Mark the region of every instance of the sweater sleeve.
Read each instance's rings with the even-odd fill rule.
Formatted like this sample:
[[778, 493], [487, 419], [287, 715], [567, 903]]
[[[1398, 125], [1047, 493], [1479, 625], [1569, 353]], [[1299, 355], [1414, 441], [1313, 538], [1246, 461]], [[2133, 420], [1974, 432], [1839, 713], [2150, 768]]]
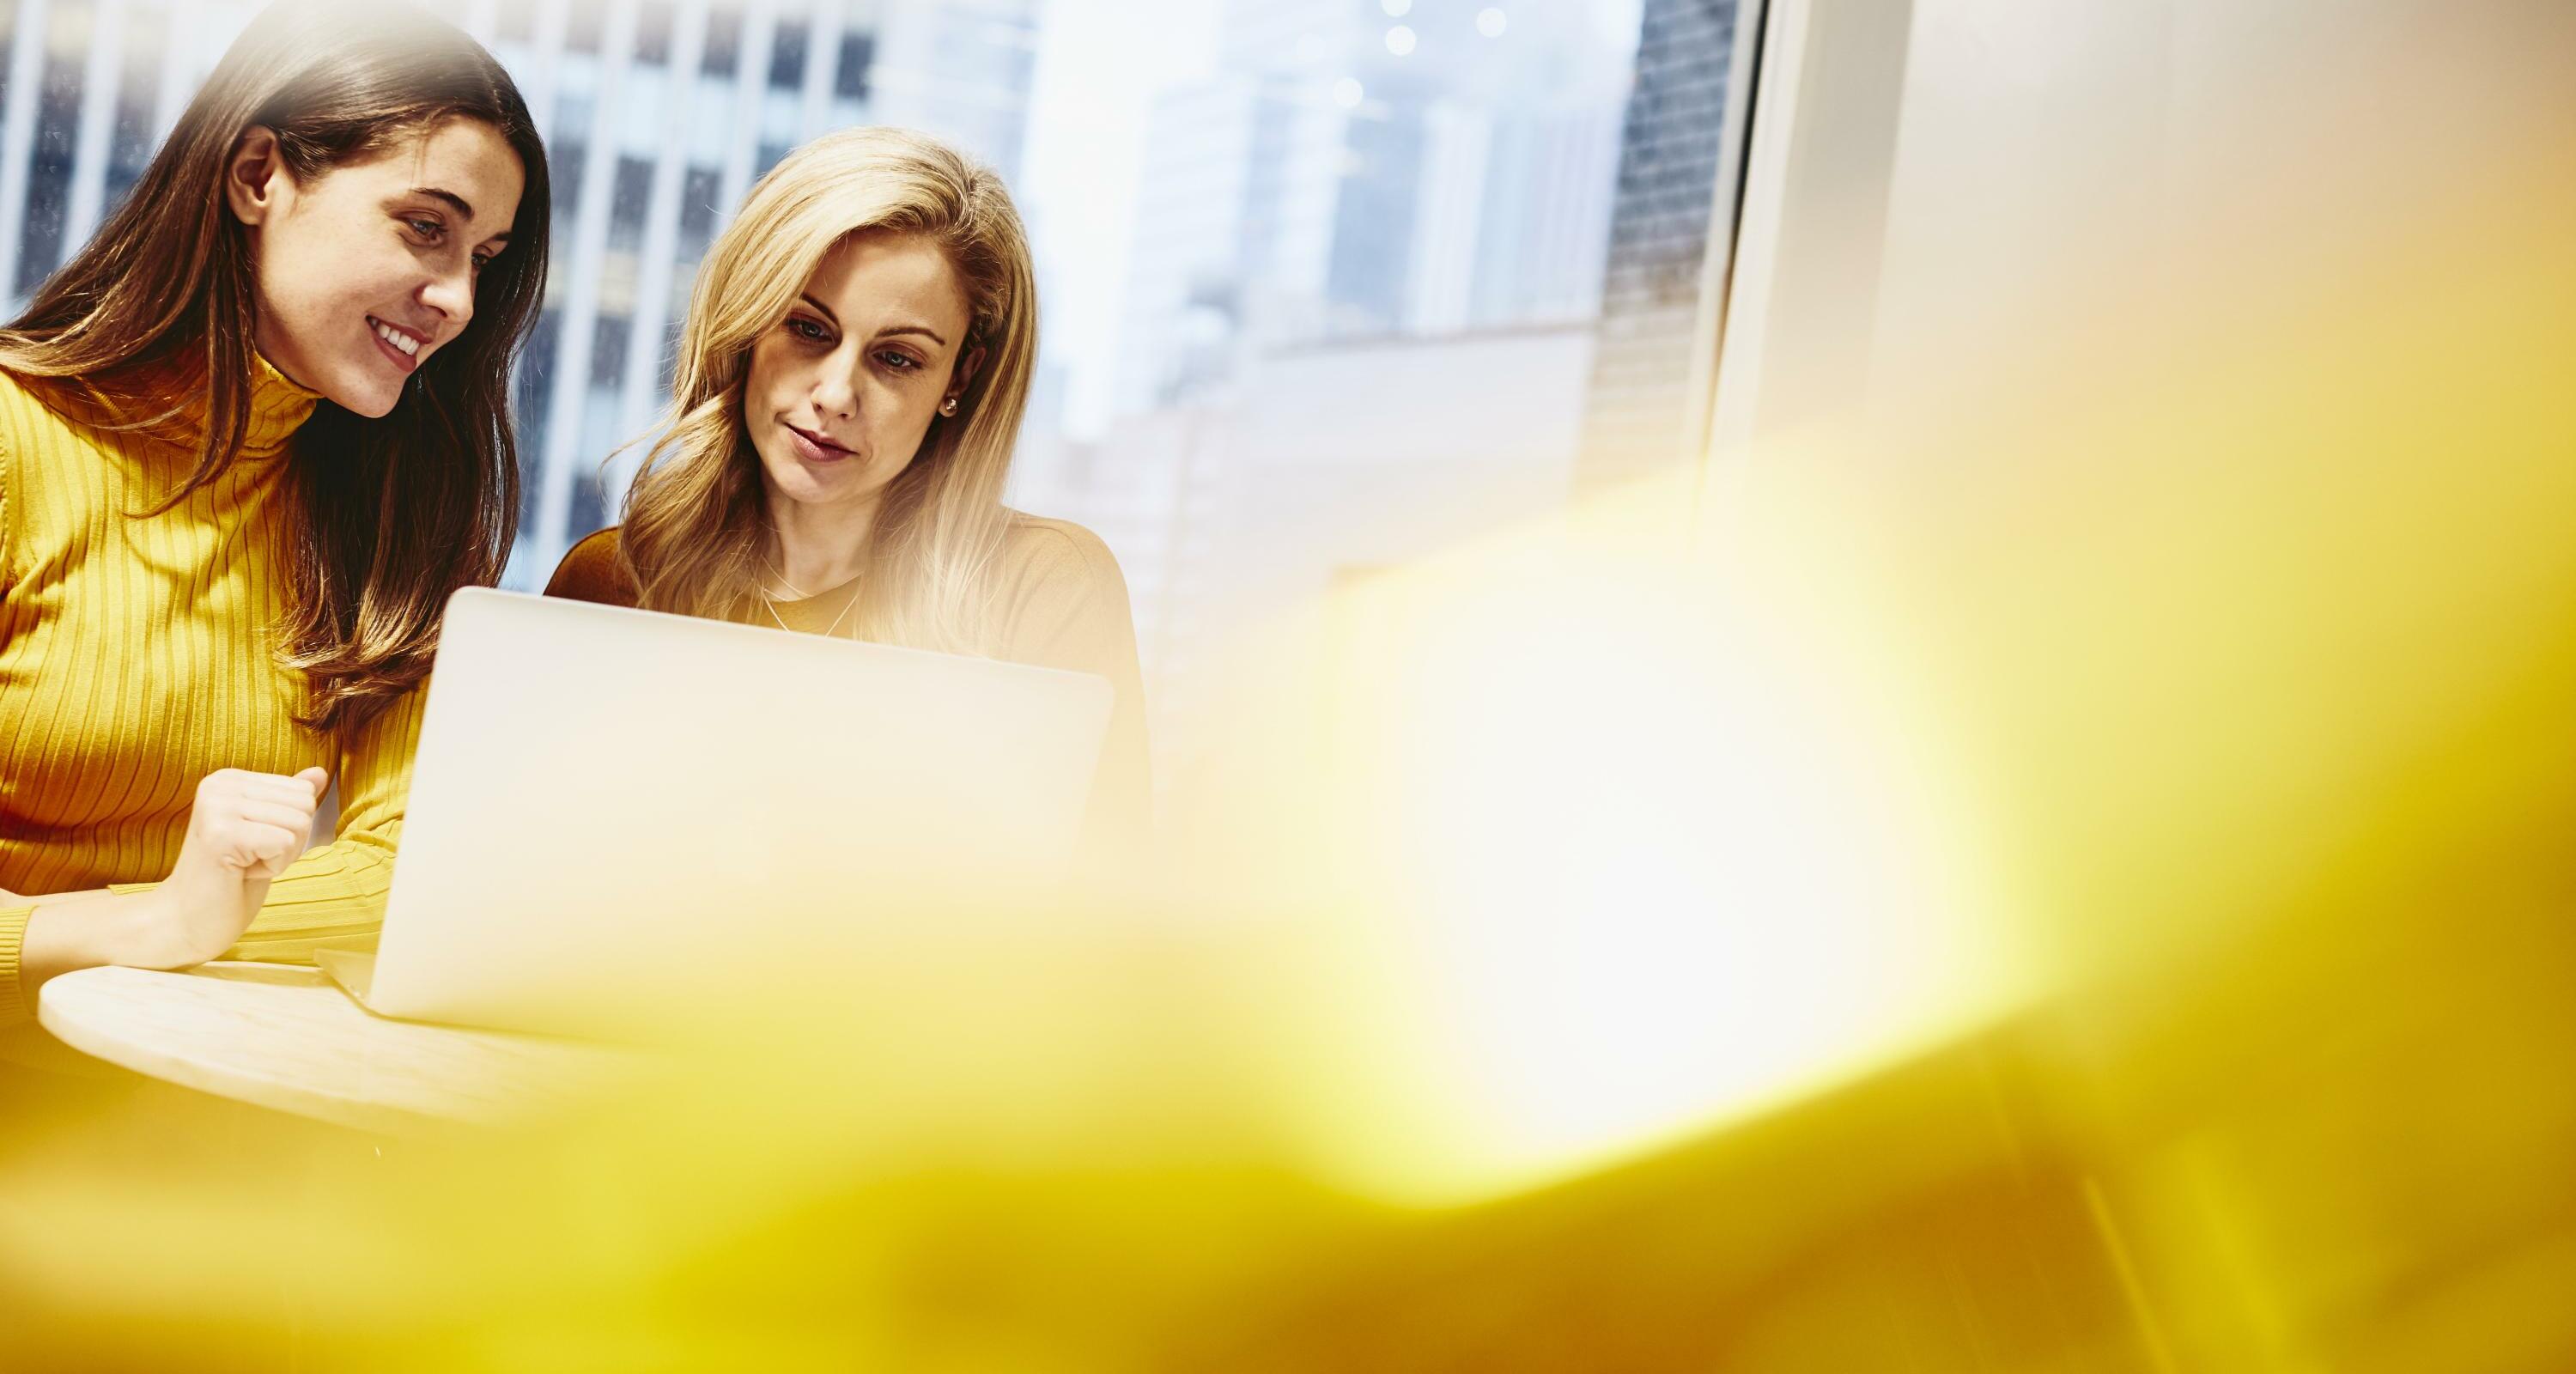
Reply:
[[16, 476], [9, 447], [5, 442], [0, 442], [0, 593], [4, 593], [14, 578], [15, 540], [13, 529], [18, 513], [18, 500], [15, 489]]
[[304, 855], [272, 883], [266, 902], [228, 958], [291, 962], [310, 962], [313, 949], [372, 937], [380, 927], [392, 876], [427, 689], [425, 681], [362, 724], [344, 733], [337, 770], [342, 801], [338, 835], [332, 844]]
[[[29, 904], [0, 907], [0, 1027], [26, 1021], [32, 1010], [20, 988], [19, 975], [25, 928], [35, 906]], [[4, 593], [11, 582], [14, 556], [13, 526], [16, 518], [15, 476], [8, 446], [0, 442], [0, 593]]]
[[1093, 790], [1087, 828], [1095, 840], [1139, 838], [1150, 826], [1151, 794], [1145, 716], [1138, 652], [1128, 589], [1110, 549], [1088, 530], [1056, 521], [1034, 522], [1020, 533], [1008, 587], [1000, 656], [1014, 661], [1096, 674], [1109, 679], [1114, 693], [1112, 713]]
[[[331, 845], [306, 853], [272, 883], [265, 903], [240, 941], [223, 959], [310, 963], [314, 949], [369, 939], [379, 930], [389, 890], [426, 690], [424, 683], [345, 735], [339, 754], [342, 808], [338, 838]], [[20, 980], [25, 929], [35, 906], [0, 907], [0, 1028], [27, 1020], [34, 1008]], [[156, 883], [110, 884], [111, 892], [149, 891]]]
[[20, 985], [20, 966], [26, 926], [35, 908], [30, 904], [0, 909], [0, 1028], [17, 1024], [31, 1017], [33, 1006]]
[[585, 537], [568, 551], [544, 589], [544, 595], [632, 608], [639, 604], [641, 598], [632, 576], [624, 564], [621, 552], [621, 527], [609, 527]]

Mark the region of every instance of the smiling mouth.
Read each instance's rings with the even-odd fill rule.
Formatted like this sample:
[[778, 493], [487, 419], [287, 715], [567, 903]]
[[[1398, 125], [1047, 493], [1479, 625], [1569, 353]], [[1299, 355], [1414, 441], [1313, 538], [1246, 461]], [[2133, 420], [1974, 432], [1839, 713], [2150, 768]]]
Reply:
[[417, 365], [418, 356], [427, 343], [425, 338], [369, 315], [368, 322], [378, 341], [408, 367]]

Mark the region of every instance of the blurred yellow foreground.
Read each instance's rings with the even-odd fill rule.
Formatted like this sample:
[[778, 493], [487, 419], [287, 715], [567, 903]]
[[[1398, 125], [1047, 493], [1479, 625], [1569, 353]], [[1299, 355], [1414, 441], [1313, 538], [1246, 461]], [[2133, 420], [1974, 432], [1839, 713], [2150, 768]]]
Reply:
[[975, 907], [879, 893], [743, 979], [723, 976], [731, 913], [708, 913], [708, 998], [669, 1015], [698, 1045], [651, 1085], [514, 1131], [376, 1142], [116, 1078], [0, 1102], [0, 1334], [10, 1368], [2099, 1371], [2537, 1371], [2576, 1368], [2576, 165], [2565, 50], [2426, 19], [2413, 96], [2337, 78], [2331, 54], [2292, 92], [2339, 162], [2208, 154], [2157, 261], [1997, 305], [1997, 330], [1911, 361], [1911, 396], [1714, 459], [1711, 473], [1360, 581], [1248, 630], [1204, 761], [1169, 781], [1167, 861], [1066, 898]]

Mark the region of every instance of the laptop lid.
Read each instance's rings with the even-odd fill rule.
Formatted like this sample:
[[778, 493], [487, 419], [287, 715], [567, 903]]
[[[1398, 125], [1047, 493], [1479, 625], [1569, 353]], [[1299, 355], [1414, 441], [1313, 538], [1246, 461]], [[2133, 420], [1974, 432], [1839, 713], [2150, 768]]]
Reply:
[[369, 1006], [390, 1015], [530, 1030], [614, 1034], [651, 1030], [663, 1003], [703, 988], [712, 963], [778, 957], [804, 923], [900, 920], [915, 897], [946, 885], [1039, 879], [1068, 865], [1078, 838], [1111, 706], [1110, 684], [1091, 675], [485, 589], [464, 589], [451, 598], [425, 715]]

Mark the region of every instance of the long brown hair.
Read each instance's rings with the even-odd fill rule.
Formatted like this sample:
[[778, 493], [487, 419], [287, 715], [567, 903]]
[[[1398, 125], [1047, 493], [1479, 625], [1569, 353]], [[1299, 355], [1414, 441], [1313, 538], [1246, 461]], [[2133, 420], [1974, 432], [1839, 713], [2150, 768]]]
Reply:
[[620, 544], [647, 608], [719, 617], [737, 613], [756, 592], [767, 522], [759, 462], [744, 425], [743, 402], [753, 344], [784, 317], [823, 257], [839, 242], [866, 231], [922, 235], [942, 248], [966, 295], [970, 321], [961, 353], [982, 347], [987, 356], [961, 393], [958, 416], [934, 419], [918, 454], [885, 493], [862, 592], [860, 633], [870, 639], [970, 652], [987, 648], [986, 575], [1009, 520], [1000, 500], [1031, 383], [1038, 327], [1034, 274], [1023, 225], [998, 175], [931, 137], [898, 128], [858, 128], [824, 135], [787, 156], [751, 190], [739, 215], [707, 252], [680, 342], [674, 401], [664, 431], [627, 494]]
[[[461, 585], [496, 581], [515, 535], [519, 471], [507, 406], [509, 367], [539, 308], [546, 269], [549, 193], [544, 149], [522, 97], [499, 62], [460, 30], [400, 4], [361, 8], [325, 0], [297, 0], [264, 10], [228, 50], [123, 202], [0, 335], [0, 369], [124, 403], [128, 430], [165, 425], [184, 407], [201, 407], [204, 422], [193, 472], [146, 516], [168, 509], [224, 473], [246, 438], [254, 373], [255, 267], [248, 230], [228, 209], [221, 182], [238, 141], [255, 125], [273, 130], [283, 165], [303, 182], [461, 118], [489, 124], [520, 158], [525, 182], [509, 245], [480, 276], [468, 328], [422, 364], [388, 416], [370, 421], [323, 400], [295, 436], [291, 478], [302, 513], [289, 554], [292, 588], [278, 655], [310, 684], [303, 718], [320, 729], [363, 720], [427, 674], [446, 597]], [[204, 380], [200, 398], [149, 395], [148, 379], [175, 368]]]

